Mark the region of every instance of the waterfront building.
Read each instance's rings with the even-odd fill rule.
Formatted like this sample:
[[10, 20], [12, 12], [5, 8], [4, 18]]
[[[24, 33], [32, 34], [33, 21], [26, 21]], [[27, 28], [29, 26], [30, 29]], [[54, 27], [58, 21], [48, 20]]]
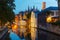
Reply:
[[20, 36], [25, 35], [26, 30], [27, 26], [27, 22], [25, 21], [27, 21], [27, 17], [25, 13], [20, 13], [19, 18], [20, 16], [20, 22], [19, 20], [20, 24]]
[[31, 24], [30, 22], [31, 30], [31, 38], [32, 40], [36, 40], [36, 35], [37, 37], [36, 32], [37, 34], [37, 28], [36, 30], [37, 26], [37, 23], [35, 14], [32, 10], [31, 15], [31, 19], [30, 20]]
[[[47, 26], [47, 20], [49, 22], [51, 21], [51, 22], [54, 22], [57, 21], [57, 19], [59, 19], [59, 16], [60, 16], [58, 11], [58, 7], [49, 7], [43, 10], [41, 10], [41, 12], [38, 14], [38, 25], [44, 25]], [[51, 20], [52, 17], [52, 20]], [[49, 17], [49, 18], [48, 18]], [[50, 20], [50, 21], [49, 20]]]
[[[40, 11], [36, 8], [34, 7], [31, 9], [28, 8], [28, 10], [19, 12], [20, 13], [16, 16], [15, 21], [17, 25], [19, 24], [19, 26], [17, 26], [18, 28], [19, 33], [20, 31], [20, 36], [24, 35], [24, 37], [28, 37], [27, 39], [29, 40], [32, 39], [32, 40], [36, 40], [37, 34], [36, 36], [37, 31], [36, 26], [37, 28], [37, 15], [39, 12]], [[16, 26], [16, 25], [15, 24], [15, 26]], [[29, 34], [29, 37], [28, 36]]]
[[20, 33], [18, 31], [18, 25], [19, 19], [18, 21], [19, 18], [17, 14], [15, 17], [15, 21], [12, 25], [12, 31], [16, 33], [16, 34]]

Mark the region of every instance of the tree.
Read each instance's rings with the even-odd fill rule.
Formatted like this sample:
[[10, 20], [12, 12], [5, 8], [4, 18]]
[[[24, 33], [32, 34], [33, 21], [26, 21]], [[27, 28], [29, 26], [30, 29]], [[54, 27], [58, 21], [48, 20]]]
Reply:
[[0, 0], [0, 20], [2, 24], [6, 23], [7, 21], [12, 22], [12, 20], [13, 20], [15, 15], [13, 9], [14, 11], [15, 7], [14, 0]]

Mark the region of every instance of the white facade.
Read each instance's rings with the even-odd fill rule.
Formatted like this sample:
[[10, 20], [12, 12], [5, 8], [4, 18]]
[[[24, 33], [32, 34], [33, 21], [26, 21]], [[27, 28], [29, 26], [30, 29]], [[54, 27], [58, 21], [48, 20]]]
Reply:
[[36, 26], [37, 28], [36, 17], [34, 12], [31, 12], [31, 25], [30, 23], [31, 27], [31, 38], [32, 40], [36, 40], [36, 35], [37, 31]]
[[59, 15], [58, 10], [51, 10], [53, 13], [50, 14], [51, 17], [58, 17]]

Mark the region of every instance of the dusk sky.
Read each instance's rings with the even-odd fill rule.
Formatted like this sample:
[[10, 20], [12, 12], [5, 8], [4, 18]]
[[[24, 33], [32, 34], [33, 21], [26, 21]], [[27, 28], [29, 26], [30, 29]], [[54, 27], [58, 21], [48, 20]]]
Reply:
[[14, 11], [17, 15], [20, 11], [24, 11], [28, 9], [28, 5], [31, 9], [34, 5], [36, 7], [34, 8], [38, 8], [36, 9], [41, 10], [42, 4], [42, 2], [46, 2], [46, 8], [52, 6], [57, 6], [57, 1], [55, 0], [15, 0], [16, 10]]

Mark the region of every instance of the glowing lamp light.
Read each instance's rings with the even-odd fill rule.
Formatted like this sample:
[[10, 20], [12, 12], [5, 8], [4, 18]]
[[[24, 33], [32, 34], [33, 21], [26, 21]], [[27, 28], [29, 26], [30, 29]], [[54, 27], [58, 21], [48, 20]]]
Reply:
[[52, 17], [47, 17], [47, 21], [48, 23], [52, 21]]
[[11, 28], [14, 30], [17, 29], [17, 25], [15, 25]]
[[15, 30], [17, 27], [17, 25], [15, 25], [14, 28]]

